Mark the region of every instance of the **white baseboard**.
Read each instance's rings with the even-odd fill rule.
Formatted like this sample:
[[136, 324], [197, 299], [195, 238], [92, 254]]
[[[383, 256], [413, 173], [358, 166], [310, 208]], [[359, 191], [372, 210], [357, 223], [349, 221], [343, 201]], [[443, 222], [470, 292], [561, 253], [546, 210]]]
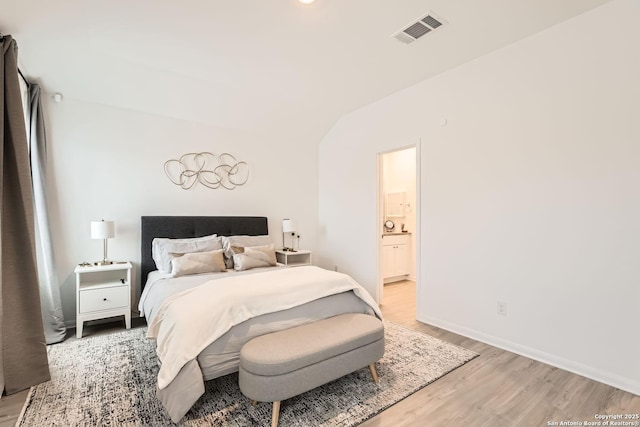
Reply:
[[389, 277], [384, 279], [383, 280], [383, 285], [394, 283], [396, 282], [409, 280], [415, 282], [415, 279], [408, 275], [402, 275], [400, 276]]
[[611, 386], [631, 393], [640, 396], [640, 383], [619, 375], [604, 371], [555, 355], [522, 345], [472, 329], [455, 324], [436, 318], [428, 316], [422, 316], [418, 314], [418, 321], [444, 329], [449, 331], [493, 346], [576, 374]]

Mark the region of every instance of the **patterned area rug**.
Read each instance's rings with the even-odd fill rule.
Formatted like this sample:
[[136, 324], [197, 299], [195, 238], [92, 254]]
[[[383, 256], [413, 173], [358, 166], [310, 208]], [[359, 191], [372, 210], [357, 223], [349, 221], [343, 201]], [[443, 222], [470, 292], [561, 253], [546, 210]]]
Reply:
[[[52, 380], [32, 388], [17, 426], [155, 426], [174, 425], [157, 399], [155, 386], [158, 369], [153, 344], [145, 338], [146, 328], [142, 327], [126, 331], [75, 340], [49, 347], [49, 358]], [[477, 356], [474, 352], [453, 345], [427, 335], [387, 322], [385, 322], [386, 348], [385, 356], [377, 364], [380, 380], [378, 384], [372, 382], [368, 367], [296, 397], [282, 402], [280, 417], [280, 426], [354, 426], [368, 419]], [[206, 382], [206, 391], [179, 425], [190, 426], [247, 426], [270, 425], [272, 404], [261, 403], [254, 407], [241, 393], [237, 384], [237, 373]]]

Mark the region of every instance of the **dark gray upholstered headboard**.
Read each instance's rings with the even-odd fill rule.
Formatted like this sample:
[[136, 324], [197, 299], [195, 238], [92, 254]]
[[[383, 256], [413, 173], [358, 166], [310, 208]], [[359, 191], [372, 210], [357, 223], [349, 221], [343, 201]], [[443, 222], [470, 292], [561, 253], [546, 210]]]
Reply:
[[221, 236], [242, 235], [268, 235], [268, 223], [266, 217], [196, 216], [142, 216], [141, 221], [141, 289], [145, 286], [148, 274], [156, 268], [152, 256], [152, 241], [154, 237], [177, 238], [190, 238], [216, 234]]

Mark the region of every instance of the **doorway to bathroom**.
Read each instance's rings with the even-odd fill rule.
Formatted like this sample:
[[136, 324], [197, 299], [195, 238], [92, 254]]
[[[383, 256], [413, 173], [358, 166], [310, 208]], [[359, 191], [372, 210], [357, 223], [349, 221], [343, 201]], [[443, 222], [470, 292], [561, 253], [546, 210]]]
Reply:
[[416, 309], [416, 286], [418, 275], [419, 234], [417, 146], [410, 146], [378, 154], [378, 161], [378, 281], [378, 302], [404, 318], [411, 316], [415, 321]]

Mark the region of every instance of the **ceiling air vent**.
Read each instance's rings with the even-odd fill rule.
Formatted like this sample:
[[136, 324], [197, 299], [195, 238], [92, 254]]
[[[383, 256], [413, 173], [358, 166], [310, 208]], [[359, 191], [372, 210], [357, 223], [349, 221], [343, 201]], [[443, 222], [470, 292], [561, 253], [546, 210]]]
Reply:
[[392, 37], [406, 44], [410, 44], [423, 36], [440, 27], [445, 23], [444, 21], [431, 12], [428, 12], [427, 14], [408, 24], [401, 30], [393, 34]]

